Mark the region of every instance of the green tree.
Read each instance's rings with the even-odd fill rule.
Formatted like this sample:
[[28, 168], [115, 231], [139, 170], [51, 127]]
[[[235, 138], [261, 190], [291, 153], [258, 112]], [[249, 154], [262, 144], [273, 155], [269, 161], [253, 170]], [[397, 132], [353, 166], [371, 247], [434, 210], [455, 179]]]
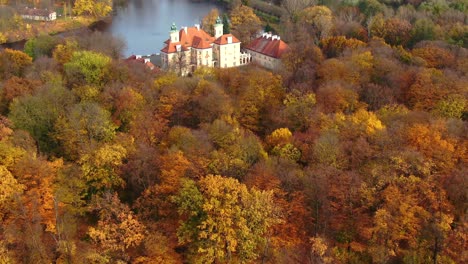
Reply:
[[361, 12], [365, 14], [367, 17], [368, 18], [372, 17], [381, 12], [385, 9], [385, 5], [376, 0], [361, 0], [360, 2], [359, 0], [358, 6]]
[[110, 142], [114, 137], [117, 126], [113, 124], [110, 118], [110, 113], [94, 102], [81, 102], [81, 103], [74, 105], [67, 114], [59, 118], [55, 124], [55, 137], [61, 144], [64, 154], [68, 159], [78, 159], [81, 155], [93, 150], [99, 142]]
[[49, 35], [41, 35], [41, 36], [34, 38], [28, 40], [25, 44], [24, 48], [24, 52], [34, 59], [35, 60], [40, 57], [43, 56], [48, 56], [48, 57], [52, 56], [52, 52], [55, 47], [58, 43], [58, 39]]
[[223, 33], [225, 34], [229, 34], [231, 30], [230, 22], [227, 14], [225, 14], [227, 13], [223, 14]]
[[110, 58], [104, 55], [90, 51], [78, 51], [74, 52], [70, 61], [64, 64], [65, 73], [69, 81], [73, 84], [86, 84], [95, 85], [99, 87], [104, 84], [105, 81], [106, 71], [111, 62]]
[[462, 116], [466, 111], [467, 105], [468, 107], [467, 99], [464, 97], [460, 95], [450, 95], [445, 99], [443, 99], [438, 102], [435, 107], [433, 111], [438, 115], [449, 118], [461, 118]]
[[46, 152], [54, 152], [58, 146], [53, 136], [55, 132], [55, 123], [60, 116], [64, 115], [67, 108], [73, 104], [74, 98], [71, 92], [59, 83], [49, 83], [40, 88], [35, 95], [27, 95], [14, 100], [10, 107], [10, 112], [9, 117], [17, 129], [21, 129], [29, 132], [31, 136], [35, 139], [40, 150]]
[[415, 22], [414, 26], [411, 31], [411, 36], [410, 45], [413, 46], [419, 42], [425, 40], [434, 40], [435, 38], [435, 25], [433, 21], [428, 19], [419, 19]]

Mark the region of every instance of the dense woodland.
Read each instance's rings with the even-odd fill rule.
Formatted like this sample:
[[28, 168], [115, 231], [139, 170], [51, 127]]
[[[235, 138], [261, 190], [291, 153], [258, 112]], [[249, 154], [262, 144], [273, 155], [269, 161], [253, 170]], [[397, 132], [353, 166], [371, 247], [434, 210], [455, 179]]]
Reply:
[[[150, 71], [141, 64], [122, 61], [123, 41], [99, 32], [67, 38], [44, 36], [29, 40], [24, 51], [0, 49], [0, 263], [350, 263], [466, 263], [468, 236], [466, 184], [468, 149], [467, 103], [468, 79], [466, 1], [370, 0], [321, 2], [286, 0], [276, 2], [285, 12], [278, 23], [267, 26], [287, 40], [292, 50], [283, 57], [284, 68], [279, 72], [271, 72], [254, 65], [228, 69], [199, 69], [191, 77], [179, 77], [176, 73]], [[229, 29], [246, 43], [263, 24], [247, 1], [232, 3]]]

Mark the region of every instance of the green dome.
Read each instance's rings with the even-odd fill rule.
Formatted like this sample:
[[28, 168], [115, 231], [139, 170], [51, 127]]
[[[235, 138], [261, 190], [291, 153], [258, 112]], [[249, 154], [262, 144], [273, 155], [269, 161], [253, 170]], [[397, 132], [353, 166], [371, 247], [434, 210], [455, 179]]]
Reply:
[[222, 21], [219, 16], [218, 16], [216, 20], [216, 24], [222, 24]]
[[174, 22], [173, 24], [172, 22], [171, 31], [177, 31], [177, 28]]

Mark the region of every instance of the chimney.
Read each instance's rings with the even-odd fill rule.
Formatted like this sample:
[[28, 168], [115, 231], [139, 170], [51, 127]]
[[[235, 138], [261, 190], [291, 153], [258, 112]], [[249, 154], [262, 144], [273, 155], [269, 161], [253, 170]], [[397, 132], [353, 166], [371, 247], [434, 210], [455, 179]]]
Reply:
[[199, 32], [200, 29], [200, 25], [198, 24], [193, 25], [196, 27]]
[[136, 55], [136, 59], [139, 59], [143, 57], [140, 55]]
[[144, 63], [146, 63], [150, 62], [150, 59], [149, 58], [145, 58], [144, 61]]
[[277, 35], [273, 35], [272, 38], [272, 40], [276, 40], [277, 39]]
[[187, 27], [184, 27], [184, 30], [187, 35]]
[[181, 51], [181, 45], [179, 44], [180, 45], [176, 45], [176, 51], [179, 52]]
[[280, 40], [281, 40], [279, 35], [278, 37], [277, 35], [277, 39]]
[[262, 36], [264, 38], [269, 34], [267, 33], [263, 33]]
[[227, 39], [228, 44], [231, 44], [232, 42], [232, 36], [228, 36]]

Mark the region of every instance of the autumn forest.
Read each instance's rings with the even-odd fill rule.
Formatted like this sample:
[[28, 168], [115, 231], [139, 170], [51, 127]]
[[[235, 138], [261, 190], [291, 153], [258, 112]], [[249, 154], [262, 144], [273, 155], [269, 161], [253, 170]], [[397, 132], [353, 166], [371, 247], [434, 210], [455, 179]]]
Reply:
[[[464, 0], [396, 0], [322, 1], [292, 0], [272, 1], [271, 13], [259, 12], [253, 1], [224, 1], [230, 7], [225, 20], [231, 22], [228, 29], [246, 44], [265, 26], [287, 42], [291, 49], [282, 57], [283, 69], [273, 72], [254, 65], [226, 69], [200, 68], [189, 76], [181, 77], [176, 73], [150, 70], [141, 63], [123, 60], [124, 42], [106, 33], [89, 32], [68, 36], [41, 36], [27, 41], [23, 51], [0, 47], [0, 263], [288, 263], [371, 263], [452, 264], [468, 262], [467, 184], [468, 136], [468, 46], [467, 5]], [[208, 29], [217, 11], [208, 11], [203, 26]], [[283, 12], [279, 17], [274, 8]]]

